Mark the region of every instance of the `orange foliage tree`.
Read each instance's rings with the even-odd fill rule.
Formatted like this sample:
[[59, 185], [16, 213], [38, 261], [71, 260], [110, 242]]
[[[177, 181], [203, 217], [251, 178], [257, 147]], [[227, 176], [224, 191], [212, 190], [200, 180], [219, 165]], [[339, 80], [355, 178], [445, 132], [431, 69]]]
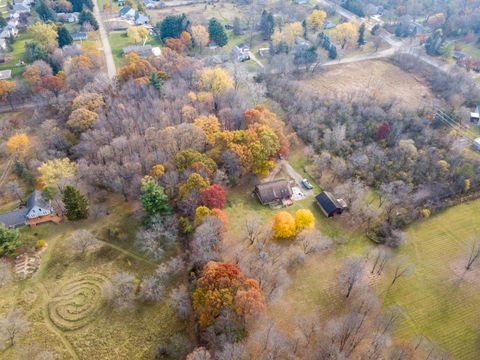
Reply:
[[0, 97], [3, 101], [7, 100], [12, 108], [13, 110], [13, 106], [11, 93], [15, 90], [16, 86], [16, 85], [15, 81], [1, 80], [0, 81]]
[[147, 60], [140, 57], [135, 52], [131, 52], [125, 56], [126, 65], [122, 67], [119, 71], [118, 76], [121, 81], [125, 82], [129, 80], [135, 80], [141, 82], [148, 82], [148, 78], [155, 69]]
[[237, 320], [244, 325], [251, 317], [265, 309], [265, 301], [259, 285], [257, 281], [246, 277], [240, 270], [238, 266], [228, 263], [223, 263], [211, 261], [204, 267], [202, 274], [197, 283], [197, 288], [193, 295], [193, 306], [196, 313], [200, 326], [205, 327], [212, 325], [222, 312], [226, 311], [237, 317]]
[[10, 137], [6, 144], [6, 148], [8, 153], [11, 155], [21, 156], [25, 156], [28, 152], [30, 148], [30, 141], [29, 137], [25, 134], [24, 133], [20, 133], [14, 135]]

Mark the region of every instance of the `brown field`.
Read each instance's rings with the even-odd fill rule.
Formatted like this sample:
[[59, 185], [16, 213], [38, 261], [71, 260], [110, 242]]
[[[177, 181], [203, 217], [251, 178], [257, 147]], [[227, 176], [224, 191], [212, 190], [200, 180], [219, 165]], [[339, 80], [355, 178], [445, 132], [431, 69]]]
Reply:
[[411, 108], [416, 108], [431, 107], [433, 102], [437, 100], [429, 87], [419, 77], [404, 71], [390, 63], [379, 60], [372, 60], [345, 64], [329, 67], [325, 72], [315, 75], [309, 79], [302, 82], [308, 87], [319, 94], [329, 96], [333, 95], [346, 96], [355, 95], [366, 92], [369, 96], [378, 97], [384, 100], [397, 99], [399, 105]]

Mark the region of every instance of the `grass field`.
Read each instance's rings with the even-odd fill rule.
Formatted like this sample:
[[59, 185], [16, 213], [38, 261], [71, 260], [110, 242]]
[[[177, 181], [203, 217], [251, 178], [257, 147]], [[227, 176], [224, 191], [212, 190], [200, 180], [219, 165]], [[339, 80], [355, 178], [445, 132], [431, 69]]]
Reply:
[[[166, 342], [175, 334], [182, 331], [182, 326], [172, 309], [165, 303], [146, 305], [137, 303], [132, 310], [116, 312], [103, 304], [100, 287], [113, 274], [120, 271], [129, 271], [139, 279], [149, 275], [155, 270], [156, 264], [132, 250], [132, 242], [137, 222], [129, 215], [130, 207], [122, 200], [113, 199], [107, 203], [111, 213], [100, 221], [86, 221], [74, 223], [63, 223], [59, 225], [45, 224], [33, 229], [22, 228], [22, 237], [28, 246], [34, 244], [37, 239], [47, 240], [48, 248], [42, 256], [41, 268], [33, 278], [18, 282], [2, 290], [0, 301], [0, 317], [4, 315], [10, 308], [17, 307], [22, 309], [31, 325], [28, 333], [22, 337], [14, 348], [8, 348], [0, 353], [1, 359], [16, 359], [17, 355], [15, 351], [27, 343], [36, 343], [43, 350], [55, 351], [58, 359], [143, 359], [152, 358], [156, 346], [161, 342]], [[105, 229], [112, 226], [120, 227], [127, 235], [127, 240], [123, 241], [104, 243], [102, 247], [90, 254], [82, 256], [73, 254], [66, 246], [65, 242], [74, 229], [85, 228], [97, 234], [102, 240]]]
[[27, 33], [22, 33], [17, 37], [12, 45], [12, 52], [10, 53], [11, 57], [10, 61], [0, 64], [0, 70], [11, 69], [12, 71], [12, 78], [19, 75], [24, 71], [24, 66], [17, 66], [17, 64], [23, 55], [25, 48], [24, 49], [25, 44], [30, 38]]
[[[108, 36], [114, 59], [117, 69], [123, 65], [123, 48], [133, 45], [142, 45], [140, 44], [136, 44], [127, 36], [126, 32], [110, 32]], [[150, 36], [146, 44], [149, 44], [153, 46], [161, 46], [159, 41], [156, 37]]]

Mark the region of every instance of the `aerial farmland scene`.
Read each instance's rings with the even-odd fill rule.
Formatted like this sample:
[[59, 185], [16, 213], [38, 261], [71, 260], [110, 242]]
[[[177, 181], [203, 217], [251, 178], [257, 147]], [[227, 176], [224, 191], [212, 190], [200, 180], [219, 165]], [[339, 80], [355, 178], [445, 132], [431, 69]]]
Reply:
[[480, 0], [230, 0], [0, 0], [0, 360], [480, 360]]

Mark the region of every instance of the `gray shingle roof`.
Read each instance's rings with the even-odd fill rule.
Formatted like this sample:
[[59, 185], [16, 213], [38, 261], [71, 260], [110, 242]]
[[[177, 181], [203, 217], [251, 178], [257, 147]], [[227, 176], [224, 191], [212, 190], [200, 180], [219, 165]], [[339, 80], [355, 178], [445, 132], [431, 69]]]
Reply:
[[48, 204], [38, 190], [35, 190], [30, 196], [27, 201], [27, 207], [29, 210], [36, 206], [43, 208], [49, 208]]
[[26, 225], [25, 224], [27, 220], [26, 215], [27, 214], [29, 209], [25, 207], [7, 213], [1, 214], [0, 215], [0, 223], [2, 223], [7, 227], [14, 227], [22, 225]]

